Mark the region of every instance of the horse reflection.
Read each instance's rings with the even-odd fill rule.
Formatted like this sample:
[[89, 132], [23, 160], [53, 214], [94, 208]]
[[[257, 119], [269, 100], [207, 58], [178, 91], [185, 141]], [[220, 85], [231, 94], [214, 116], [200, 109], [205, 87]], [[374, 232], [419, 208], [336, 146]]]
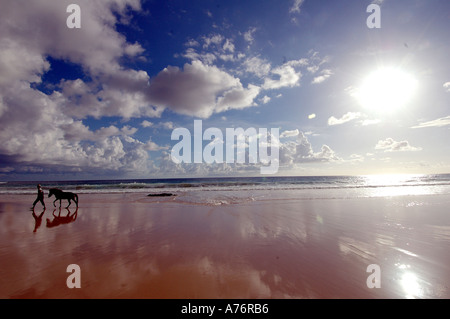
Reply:
[[75, 221], [77, 217], [78, 208], [78, 206], [73, 214], [67, 207], [66, 209], [68, 213], [64, 216], [65, 215], [61, 216], [61, 208], [59, 208], [59, 212], [57, 216], [55, 213], [57, 209], [54, 209], [53, 214], [52, 214], [54, 218], [51, 221], [48, 217], [47, 220], [47, 225], [46, 223], [47, 228], [50, 228], [58, 226], [63, 224], [67, 224], [71, 223]]
[[45, 207], [44, 207], [42, 212], [38, 215], [36, 215], [34, 208], [33, 206], [33, 211], [32, 215], [35, 220], [35, 226], [33, 232], [36, 232], [37, 230], [40, 226], [42, 222], [42, 217], [46, 209]]

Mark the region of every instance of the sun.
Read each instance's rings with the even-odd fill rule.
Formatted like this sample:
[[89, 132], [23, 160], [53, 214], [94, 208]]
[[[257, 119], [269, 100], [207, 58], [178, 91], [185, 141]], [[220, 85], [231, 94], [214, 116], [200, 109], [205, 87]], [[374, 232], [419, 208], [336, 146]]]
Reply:
[[398, 68], [387, 67], [375, 70], [364, 79], [362, 85], [357, 89], [356, 96], [362, 106], [377, 113], [390, 113], [399, 109], [406, 105], [412, 98], [417, 88], [417, 81], [412, 75]]

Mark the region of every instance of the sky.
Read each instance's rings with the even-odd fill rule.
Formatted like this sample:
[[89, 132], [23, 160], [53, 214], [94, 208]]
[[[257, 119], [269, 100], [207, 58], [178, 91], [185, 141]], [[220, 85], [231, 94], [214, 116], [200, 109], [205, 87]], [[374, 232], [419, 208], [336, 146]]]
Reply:
[[[283, 0], [227, 0], [164, 1], [150, 0], [0, 0], [0, 180], [54, 180], [242, 176], [259, 176], [262, 163], [176, 163], [171, 156], [172, 149], [180, 140], [171, 139], [175, 129], [184, 128], [193, 133], [195, 120], [201, 120], [203, 129], [216, 128], [225, 133], [227, 128], [278, 128], [280, 136], [271, 136], [270, 140], [279, 150], [277, 175], [337, 175], [450, 173], [450, 64], [448, 58], [450, 51], [450, 3], [446, 0]], [[79, 21], [73, 10], [66, 10], [71, 3], [80, 7]], [[214, 142], [205, 138], [199, 148]], [[68, 25], [80, 21], [79, 29]], [[374, 3], [379, 10], [367, 10]]]

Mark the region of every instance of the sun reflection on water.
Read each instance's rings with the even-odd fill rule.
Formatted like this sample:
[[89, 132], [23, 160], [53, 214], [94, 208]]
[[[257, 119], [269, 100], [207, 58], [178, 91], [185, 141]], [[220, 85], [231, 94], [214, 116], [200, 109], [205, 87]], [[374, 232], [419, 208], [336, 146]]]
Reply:
[[410, 272], [405, 272], [402, 276], [401, 281], [401, 285], [405, 293], [405, 297], [409, 299], [413, 299], [417, 297], [420, 297], [421, 293], [421, 288], [419, 284], [417, 276], [414, 273]]
[[403, 174], [389, 174], [385, 175], [367, 175], [363, 176], [365, 185], [370, 191], [370, 195], [375, 197], [386, 196], [393, 197], [391, 196], [414, 195], [423, 195], [432, 193], [430, 187], [423, 182], [422, 179], [425, 175]]
[[400, 279], [400, 285], [405, 295], [405, 298], [410, 299], [420, 298], [423, 297], [423, 290], [419, 282], [419, 279], [415, 273], [411, 270], [411, 266], [406, 264], [396, 264], [397, 268], [399, 268], [402, 272]]

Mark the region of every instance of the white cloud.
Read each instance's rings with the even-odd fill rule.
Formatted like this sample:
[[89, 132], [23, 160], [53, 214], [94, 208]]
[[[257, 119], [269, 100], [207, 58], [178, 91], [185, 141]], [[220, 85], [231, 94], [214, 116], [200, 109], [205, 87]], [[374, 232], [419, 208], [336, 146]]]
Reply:
[[196, 47], [200, 45], [199, 42], [193, 39], [189, 39], [184, 45], [188, 47]]
[[0, 15], [1, 25], [0, 38], [4, 41], [13, 41], [22, 48], [26, 47], [26, 52], [34, 55], [43, 56], [50, 54], [56, 58], [65, 59], [81, 64], [91, 72], [100, 73], [98, 72], [110, 73], [117, 70], [117, 60], [124, 55], [137, 54], [143, 51], [139, 44], [127, 44], [125, 38], [114, 30], [114, 24], [128, 15], [130, 9], [140, 10], [140, 0], [110, 0], [101, 2], [81, 0], [77, 2], [83, 9], [83, 27], [74, 32], [65, 26], [67, 15], [65, 9], [71, 1], [19, 1], [2, 1], [2, 9]]
[[[311, 163], [318, 163], [339, 162], [344, 161], [327, 145], [322, 145], [319, 151], [314, 152], [312, 146], [304, 134], [297, 129], [282, 132], [279, 138], [287, 137], [291, 137], [287, 142], [283, 143], [278, 140], [274, 141], [279, 147], [279, 164], [281, 169], [293, 169], [301, 167], [302, 164]], [[205, 164], [199, 165], [182, 163], [176, 164], [170, 160], [170, 156], [163, 152], [162, 156], [159, 160], [161, 163], [160, 168], [160, 172], [169, 172], [173, 175], [178, 173], [181, 176], [200, 176], [223, 175], [239, 173], [259, 172], [260, 168], [260, 164], [248, 164], [248, 152], [245, 164]], [[218, 140], [219, 144], [224, 142], [222, 140]]]
[[443, 86], [446, 91], [446, 92], [450, 92], [450, 82], [447, 82], [443, 84]]
[[293, 67], [305, 67], [309, 65], [309, 62], [307, 58], [300, 58], [302, 59], [295, 60], [291, 60], [287, 62], [285, 63]]
[[271, 101], [271, 98], [269, 96], [265, 95], [264, 97], [259, 100], [264, 104], [266, 104]]
[[251, 44], [253, 43], [254, 39], [254, 34], [257, 30], [257, 28], [253, 27], [252, 27], [246, 32], [245, 32], [243, 36], [245, 40], [246, 41]]
[[[7, 164], [2, 170], [26, 169], [37, 170], [38, 165], [55, 165], [55, 169], [91, 170], [97, 173], [99, 169], [107, 170], [147, 172], [153, 164], [146, 152], [165, 149], [149, 140], [145, 144], [133, 137], [138, 129], [133, 127], [110, 125], [93, 130], [82, 121], [89, 117], [97, 118], [118, 116], [123, 120], [142, 117], [151, 118], [160, 117], [165, 109], [181, 114], [206, 118], [215, 113], [255, 106], [255, 100], [262, 90], [299, 86], [302, 74], [298, 69], [317, 65], [315, 72], [319, 72], [324, 59], [319, 58], [316, 52], [311, 53], [308, 59], [293, 60], [273, 69], [267, 60], [257, 57], [245, 60], [245, 54], [237, 51], [233, 40], [219, 34], [213, 34], [201, 38], [188, 40], [185, 44], [187, 48], [183, 56], [191, 60], [181, 68], [169, 66], [150, 79], [146, 71], [129, 69], [122, 64], [123, 59], [140, 59], [145, 52], [140, 43], [128, 43], [126, 37], [117, 32], [117, 23], [129, 23], [132, 14], [141, 12], [140, 0], [110, 0], [98, 1], [78, 0], [83, 16], [81, 30], [70, 30], [65, 27], [67, 15], [65, 10], [71, 0], [9, 1], [1, 0], [0, 21], [0, 161]], [[53, 93], [47, 95], [36, 89], [33, 83], [40, 83], [44, 73], [51, 69], [49, 56], [77, 65], [87, 75], [82, 79], [61, 80]], [[336, 155], [325, 144], [319, 152], [300, 152], [307, 141], [298, 138], [294, 145], [292, 156], [295, 161], [319, 161], [330, 160]], [[260, 78], [262, 83], [257, 85], [249, 83], [244, 86], [239, 78], [212, 63], [220, 61], [240, 61], [244, 61], [241, 67]], [[173, 128], [173, 122], [153, 123], [144, 119], [139, 126]], [[251, 45], [257, 28], [250, 28], [243, 36], [245, 41]], [[293, 7], [294, 12], [299, 12], [302, 1], [297, 1]], [[265, 95], [260, 101], [267, 103], [270, 98]]]
[[299, 132], [295, 141], [290, 141], [281, 144], [280, 149], [280, 165], [282, 165], [286, 168], [287, 167], [294, 167], [302, 163], [326, 162], [335, 161], [342, 161], [328, 145], [323, 145], [319, 152], [314, 152], [311, 144], [306, 137], [303, 132]]
[[450, 116], [448, 116], [446, 117], [440, 118], [435, 120], [424, 122], [423, 122], [416, 126], [411, 127], [413, 128], [417, 128], [432, 127], [441, 127], [450, 125]]
[[183, 57], [188, 59], [194, 61], [198, 60], [206, 64], [211, 65], [217, 60], [217, 56], [215, 54], [208, 52], [199, 53], [193, 48], [188, 48], [182, 55]]
[[234, 52], [235, 51], [235, 47], [232, 41], [233, 40], [227, 39], [226, 40], [223, 46], [223, 50], [231, 52]]
[[315, 77], [312, 82], [312, 84], [318, 84], [323, 82], [329, 78], [330, 78], [333, 73], [331, 70], [327, 69], [323, 70], [322, 70], [319, 76]]
[[360, 163], [364, 162], [364, 156], [357, 154], [351, 154], [350, 157], [349, 162], [354, 163]]
[[254, 101], [260, 92], [260, 87], [250, 84], [249, 84], [246, 90], [241, 84], [231, 89], [223, 94], [223, 96], [219, 97], [217, 103], [217, 107], [215, 112], [219, 113], [231, 109], [242, 109], [251, 106], [255, 106], [257, 105]]
[[219, 34], [215, 34], [208, 36], [204, 36], [203, 39], [204, 42], [203, 47], [204, 49], [208, 48], [212, 45], [218, 46], [225, 40], [224, 36], [223, 36]]
[[170, 147], [168, 146], [160, 146], [158, 145], [154, 142], [150, 140], [145, 143], [144, 149], [148, 151], [155, 151], [166, 150]]
[[168, 122], [164, 122], [160, 123], [161, 126], [166, 129], [171, 130], [175, 127], [174, 126], [173, 122], [169, 121]]
[[330, 125], [330, 126], [343, 124], [350, 121], [360, 118], [362, 115], [361, 113], [357, 112], [349, 112], [345, 114], [340, 118], [337, 118], [333, 116], [331, 116], [328, 120], [328, 125]]
[[385, 152], [406, 151], [418, 151], [422, 149], [420, 148], [411, 146], [408, 141], [402, 141], [398, 142], [394, 140], [391, 138], [387, 138], [384, 140], [379, 140], [375, 147], [375, 149], [380, 150], [384, 150]]
[[289, 11], [291, 13], [300, 13], [301, 11], [301, 7], [304, 2], [304, 0], [294, 0], [294, 2], [290, 8]]
[[258, 57], [247, 58], [243, 63], [243, 65], [245, 69], [245, 72], [254, 74], [258, 76], [258, 77], [262, 77], [266, 76], [270, 73], [271, 69], [271, 64], [266, 60]]
[[150, 127], [152, 127], [154, 124], [152, 122], [145, 120], [141, 122], [141, 126], [145, 128]]
[[245, 58], [245, 53], [237, 52], [234, 44], [233, 39], [226, 38], [220, 34], [213, 34], [208, 36], [202, 36], [200, 40], [204, 42], [201, 48], [204, 51], [197, 51], [200, 44], [197, 40], [191, 39], [184, 44], [188, 47], [184, 53], [180, 54], [175, 54], [175, 58], [181, 56], [195, 62], [198, 60], [205, 64], [212, 65], [219, 60], [235, 62]]
[[206, 118], [216, 112], [220, 112], [230, 109], [239, 109], [251, 106], [255, 106], [253, 100], [259, 93], [259, 88], [250, 84], [247, 89], [244, 89], [239, 79], [234, 77], [214, 66], [206, 65], [199, 61], [194, 61], [190, 64], [185, 64], [184, 69], [170, 66], [161, 71], [151, 82], [148, 92], [148, 97], [153, 105], [163, 108], [168, 108], [175, 112], [182, 114]]
[[133, 43], [135, 44], [130, 44], [126, 45], [124, 52], [127, 55], [132, 56], [136, 56], [141, 54], [145, 51], [139, 43]]
[[299, 135], [300, 133], [298, 129], [294, 129], [296, 130], [291, 130], [283, 131], [280, 136], [280, 138], [289, 137], [294, 137]]
[[316, 118], [316, 114], [315, 113], [311, 113], [313, 114], [308, 115], [308, 119], [312, 119]]
[[296, 71], [293, 67], [287, 64], [283, 64], [282, 66], [272, 69], [271, 73], [280, 77], [277, 79], [265, 78], [263, 86], [262, 84], [263, 89], [277, 89], [285, 87], [291, 87], [298, 86], [302, 75], [300, 71]]
[[[125, 38], [114, 30], [117, 22], [126, 23], [131, 10], [140, 11], [140, 0], [111, 0], [102, 2], [81, 0], [77, 2], [83, 9], [83, 19], [82, 28], [75, 31], [65, 27], [67, 15], [65, 9], [71, 1], [1, 1], [0, 26], [0, 161], [8, 160], [9, 172], [51, 172], [59, 172], [94, 171], [98, 173], [110, 170], [126, 173], [132, 170], [139, 172], [147, 171], [150, 161], [142, 143], [131, 137], [138, 129], [129, 126], [117, 127], [113, 125], [92, 130], [80, 120], [88, 116], [99, 117], [107, 115], [116, 115], [127, 118], [144, 114], [155, 116], [162, 111], [149, 107], [144, 94], [149, 79], [146, 72], [125, 69], [118, 62], [123, 57], [136, 58], [144, 51], [139, 43], [129, 44]], [[56, 91], [49, 95], [39, 92], [31, 83], [40, 83], [42, 75], [51, 68], [47, 55], [79, 65], [93, 80], [87, 83], [82, 80], [63, 80]]]

